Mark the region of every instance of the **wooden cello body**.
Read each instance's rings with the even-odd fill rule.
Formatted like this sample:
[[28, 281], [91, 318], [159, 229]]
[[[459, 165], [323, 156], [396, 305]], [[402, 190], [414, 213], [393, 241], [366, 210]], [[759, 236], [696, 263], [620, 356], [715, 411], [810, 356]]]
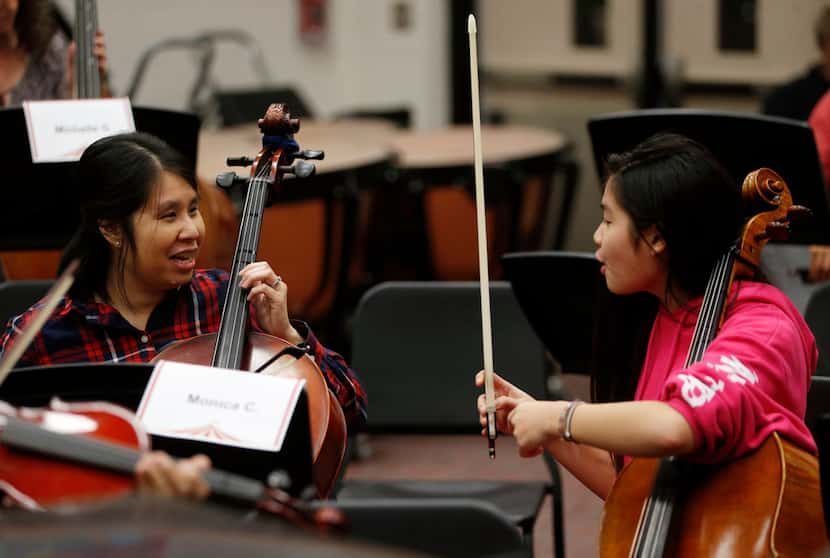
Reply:
[[[817, 457], [772, 433], [757, 450], [732, 461], [715, 466], [694, 465], [674, 457], [655, 459], [634, 458], [624, 467], [606, 500], [600, 535], [600, 556], [642, 558], [723, 556], [734, 557], [815, 557], [827, 545]], [[770, 239], [784, 239], [789, 231], [790, 221], [806, 210], [793, 205], [788, 188], [780, 176], [768, 169], [760, 169], [748, 175], [743, 184], [742, 196], [746, 206], [763, 209], [745, 223], [737, 248], [727, 252], [717, 263], [710, 276], [686, 361], [687, 366], [701, 360], [708, 345], [715, 337], [725, 314], [726, 301], [733, 278], [754, 278], [763, 245]]]
[[[827, 544], [823, 517], [817, 458], [774, 434], [754, 453], [712, 470], [701, 468], [694, 474], [684, 477], [676, 487], [679, 493], [664, 556], [679, 557], [815, 557]], [[659, 463], [659, 459], [633, 459], [623, 470], [606, 502], [600, 536], [602, 558], [632, 557], [631, 545], [642, 519], [642, 511], [651, 494]]]
[[[342, 464], [345, 451], [347, 432], [344, 414], [338, 401], [333, 397], [321, 372], [309, 356], [305, 355], [298, 360], [290, 356], [285, 356], [264, 368], [260, 373], [290, 378], [304, 379], [309, 406], [309, 415], [313, 469], [312, 476], [318, 495], [325, 497], [330, 495]], [[206, 334], [176, 343], [163, 351], [156, 359], [161, 359], [200, 364], [208, 364], [219, 334]], [[239, 369], [249, 371], [258, 370], [266, 361], [285, 348], [292, 346], [288, 342], [263, 333], [249, 332]]]
[[259, 123], [263, 133], [263, 148], [254, 160], [245, 160], [252, 168], [245, 200], [219, 331], [176, 343], [164, 349], [154, 360], [170, 360], [305, 379], [308, 399], [313, 470], [312, 475], [319, 496], [326, 497], [331, 493], [345, 454], [346, 430], [345, 417], [339, 403], [330, 391], [322, 372], [306, 352], [286, 341], [267, 334], [249, 331], [249, 310], [248, 293], [238, 285], [239, 272], [247, 265], [255, 262], [264, 208], [278, 189], [283, 173], [291, 173], [299, 178], [313, 168], [309, 163], [302, 163], [301, 158], [322, 158], [322, 152], [301, 152], [292, 135], [299, 130], [299, 120], [291, 119], [286, 105], [273, 103]]

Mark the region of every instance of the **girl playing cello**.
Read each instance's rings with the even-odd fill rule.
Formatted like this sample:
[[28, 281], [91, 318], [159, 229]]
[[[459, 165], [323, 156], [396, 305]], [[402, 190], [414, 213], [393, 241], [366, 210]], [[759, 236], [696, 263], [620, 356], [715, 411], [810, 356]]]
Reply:
[[[596, 370], [592, 378], [593, 402], [537, 401], [503, 378], [495, 377], [498, 428], [515, 436], [521, 456], [533, 456], [546, 449], [599, 497], [607, 498], [620, 470], [616, 458], [681, 456], [691, 462], [711, 464], [728, 463], [759, 448], [773, 433], [815, 456], [817, 448], [804, 421], [807, 392], [817, 359], [816, 341], [799, 313], [784, 294], [766, 283], [734, 281], [726, 301], [725, 318], [718, 333], [697, 363], [684, 365], [708, 276], [716, 263], [739, 235], [741, 223], [741, 194], [723, 168], [706, 149], [686, 137], [664, 134], [649, 138], [629, 152], [610, 157], [602, 202], [603, 218], [595, 232], [596, 254], [609, 291], [616, 295], [644, 294], [618, 301], [639, 320], [639, 327], [609, 329], [610, 335], [598, 339]], [[477, 402], [482, 424], [487, 424], [483, 394]], [[482, 386], [484, 373], [479, 373], [475, 382]], [[619, 317], [609, 310], [603, 319]]]

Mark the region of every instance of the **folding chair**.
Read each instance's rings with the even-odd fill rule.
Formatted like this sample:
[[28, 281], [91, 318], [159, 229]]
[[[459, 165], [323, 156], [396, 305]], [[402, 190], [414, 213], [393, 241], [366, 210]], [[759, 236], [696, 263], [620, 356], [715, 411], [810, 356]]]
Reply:
[[[474, 407], [477, 392], [473, 384], [473, 374], [482, 367], [482, 351], [479, 285], [472, 282], [391, 282], [381, 284], [369, 290], [359, 303], [354, 319], [352, 364], [362, 378], [371, 403], [368, 428], [371, 433], [477, 433], [480, 429]], [[487, 501], [509, 517], [519, 527], [528, 546], [532, 544], [532, 532], [541, 503], [548, 493], [553, 498], [554, 555], [561, 557], [564, 553], [561, 489], [558, 466], [552, 458], [545, 455], [551, 482], [495, 482], [402, 480], [382, 481], [346, 480], [338, 497], [350, 501], [367, 498], [378, 499], [469, 498]], [[546, 377], [544, 350], [522, 314], [506, 282], [493, 282], [490, 287], [496, 369], [537, 397], [544, 397]], [[424, 405], [420, 393], [429, 393], [428, 405]]]
[[[346, 515], [350, 537], [423, 551], [430, 555], [457, 558], [480, 558], [490, 556], [517, 558], [532, 556], [531, 550], [524, 542], [520, 531], [514, 523], [497, 508], [488, 502], [466, 498], [413, 498], [356, 499], [339, 498], [335, 506]], [[318, 507], [329, 504], [325, 502], [317, 502], [311, 505]]]
[[0, 325], [5, 329], [8, 320], [22, 313], [44, 296], [53, 283], [51, 280], [13, 280], [0, 283]]

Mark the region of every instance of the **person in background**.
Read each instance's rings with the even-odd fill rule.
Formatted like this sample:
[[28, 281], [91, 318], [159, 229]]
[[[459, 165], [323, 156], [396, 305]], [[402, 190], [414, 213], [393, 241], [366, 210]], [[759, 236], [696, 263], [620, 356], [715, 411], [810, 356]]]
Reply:
[[761, 112], [766, 115], [783, 117], [806, 121], [814, 107], [830, 86], [830, 6], [826, 6], [821, 11], [815, 22], [814, 29], [816, 43], [820, 53], [820, 61], [809, 68], [805, 74], [791, 81], [776, 88], [763, 100]]
[[[821, 164], [825, 188], [830, 184], [830, 92], [824, 94], [810, 113], [808, 122], [813, 131], [818, 155]], [[830, 246], [824, 245], [811, 245], [809, 249], [810, 253], [810, 264], [808, 272], [808, 278], [812, 283], [830, 281]]]
[[[75, 73], [75, 47], [57, 27], [50, 2], [46, 0], [0, 0], [0, 107], [17, 106], [25, 100], [42, 100], [72, 98], [74, 89]], [[103, 33], [98, 31], [94, 51], [98, 59], [102, 88], [106, 94], [106, 85], [107, 66]]]

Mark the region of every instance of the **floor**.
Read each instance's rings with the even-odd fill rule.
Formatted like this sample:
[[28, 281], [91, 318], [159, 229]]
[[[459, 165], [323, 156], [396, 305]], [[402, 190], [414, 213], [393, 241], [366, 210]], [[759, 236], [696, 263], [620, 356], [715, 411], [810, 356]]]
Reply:
[[[541, 458], [525, 459], [519, 457], [512, 438], [498, 438], [497, 443], [497, 458], [491, 461], [487, 454], [487, 443], [480, 436], [451, 436], [417, 435], [401, 436], [385, 435], [370, 438], [371, 456], [361, 461], [350, 463], [346, 479], [398, 479], [402, 478], [430, 480], [449, 479], [488, 480], [546, 480], [550, 478]], [[562, 470], [564, 518], [566, 557], [585, 557], [597, 555], [597, 536], [603, 503], [566, 471]], [[538, 557], [553, 557], [553, 543], [551, 506], [549, 498], [537, 520], [534, 532], [534, 555]]]
[[[435, 435], [378, 435], [368, 437], [367, 456], [349, 463], [345, 479], [418, 479], [429, 480], [452, 479], [483, 480], [549, 480], [549, 474], [541, 458], [526, 459], [519, 457], [513, 438], [501, 437], [496, 441], [497, 455], [495, 461], [488, 458], [486, 441], [478, 435], [439, 436]], [[561, 467], [566, 557], [573, 558], [597, 556], [597, 542], [603, 502]], [[534, 532], [534, 557], [553, 557], [553, 538], [551, 504], [549, 498], [539, 515]], [[562, 380], [566, 392], [581, 398], [587, 397], [588, 382], [585, 376], [565, 375]]]

